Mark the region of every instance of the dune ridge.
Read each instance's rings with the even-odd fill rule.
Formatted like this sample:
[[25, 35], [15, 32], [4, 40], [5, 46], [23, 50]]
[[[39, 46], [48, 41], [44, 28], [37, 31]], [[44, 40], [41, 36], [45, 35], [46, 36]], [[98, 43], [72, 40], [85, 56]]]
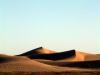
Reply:
[[41, 59], [52, 60], [65, 61], [87, 61], [91, 60], [89, 61], [94, 60], [100, 60], [100, 56], [95, 54], [91, 54], [83, 52], [81, 52], [77, 50], [71, 50], [63, 52], [56, 52], [52, 50], [46, 49], [48, 48], [39, 47], [38, 48], [30, 50], [30, 51], [17, 55], [18, 56], [26, 56], [32, 59]]
[[46, 48], [40, 47], [33, 49], [21, 54], [20, 54], [16, 56], [26, 56], [34, 54], [51, 54], [56, 52], [51, 50], [50, 50]]

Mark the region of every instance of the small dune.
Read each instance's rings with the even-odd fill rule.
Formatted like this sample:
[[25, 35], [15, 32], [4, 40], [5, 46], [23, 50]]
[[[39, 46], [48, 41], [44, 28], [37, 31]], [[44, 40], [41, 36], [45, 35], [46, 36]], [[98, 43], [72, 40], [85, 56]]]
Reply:
[[95, 54], [91, 54], [83, 52], [82, 52], [75, 50], [75, 56], [73, 57], [62, 60], [58, 60], [61, 61], [62, 61], [66, 62], [64, 61], [68, 62], [73, 61], [73, 62], [82, 61], [89, 61], [96, 60], [100, 60], [100, 56]]

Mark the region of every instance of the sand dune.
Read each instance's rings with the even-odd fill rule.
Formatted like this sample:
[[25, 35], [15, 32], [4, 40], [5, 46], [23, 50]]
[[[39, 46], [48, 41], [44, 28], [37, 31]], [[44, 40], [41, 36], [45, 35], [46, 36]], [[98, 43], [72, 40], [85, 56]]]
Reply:
[[[0, 67], [0, 72], [4, 72], [2, 71], [6, 72], [5, 71], [9, 72], [16, 71], [28, 71], [37, 72], [40, 71], [38, 72], [47, 71], [57, 71], [57, 69], [55, 67], [41, 63], [30, 59], [26, 57], [10, 56], [4, 55], [0, 55], [0, 64], [1, 62]], [[2, 60], [3, 59], [5, 60]]]
[[80, 61], [89, 61], [96, 60], [100, 60], [100, 56], [95, 54], [91, 54], [83, 52], [82, 52], [75, 50], [75, 56], [73, 57], [62, 60], [58, 60], [61, 61], [68, 61], [66, 62], [71, 61], [75, 61], [73, 62], [77, 61], [75, 62]]
[[82, 61], [86, 60], [85, 61], [97, 60], [100, 60], [100, 56], [96, 55], [97, 54], [93, 54], [82, 52], [80, 52], [76, 50], [76, 56], [77, 58], [80, 57], [84, 60]]
[[66, 62], [62, 61], [57, 61], [45, 60], [41, 60], [40, 59], [36, 60], [36, 61], [47, 64], [52, 65], [54, 65], [64, 67], [74, 67], [87, 68], [93, 68], [91, 69], [95, 68], [99, 68], [100, 70], [100, 60], [96, 60], [88, 61], [81, 61], [73, 62], [69, 61], [71, 62], [68, 62], [64, 61]]
[[41, 47], [34, 49], [25, 53], [18, 55], [19, 56], [26, 56], [32, 59], [40, 59], [53, 60], [64, 61], [68, 61], [66, 62], [71, 61], [88, 61], [91, 60], [89, 61], [94, 60], [100, 60], [100, 56], [99, 55], [86, 53], [75, 50], [71, 50], [63, 52], [55, 52], [51, 50]]
[[56, 52], [42, 47], [40, 47], [35, 49], [34, 49], [24, 53], [17, 55], [18, 56], [26, 56], [32, 59], [40, 59], [53, 60], [59, 60], [64, 59], [75, 56], [75, 50], [71, 50], [63, 52]]
[[0, 54], [0, 72], [88, 72], [86, 71], [91, 72], [96, 72], [96, 71], [100, 72], [100, 55], [95, 54], [91, 54], [82, 52], [75, 50], [71, 50], [63, 52], [55, 52], [51, 50], [46, 49], [41, 47], [38, 48], [33, 50], [32, 50], [22, 54], [16, 56], [12, 56]]
[[27, 56], [35, 54], [51, 54], [56, 52], [42, 47], [38, 47], [38, 48], [30, 50], [30, 51], [17, 55], [20, 56]]
[[[1, 61], [3, 62], [0, 63], [0, 72], [56, 72], [71, 71], [79, 71], [77, 70], [81, 71], [80, 69], [65, 67], [67, 68], [63, 67], [59, 67], [55, 65], [51, 65], [45, 64], [41, 62], [35, 61], [37, 60], [32, 60], [26, 57], [20, 57], [22, 56], [18, 57], [20, 56], [14, 56], [0, 55], [0, 59], [6, 59]], [[83, 71], [86, 71], [84, 68]], [[8, 61], [5, 61], [6, 60]]]
[[19, 61], [24, 60], [28, 60], [30, 59], [24, 56], [19, 56], [21, 57], [16, 56], [12, 56], [8, 55], [0, 54], [0, 63], [3, 63], [13, 61]]
[[92, 68], [90, 69], [96, 68], [100, 69], [100, 60], [94, 60], [90, 61], [82, 61], [76, 62], [72, 62], [64, 63], [64, 61], [62, 66], [65, 66], [63, 67], [68, 66], [66, 67], [70, 66], [68, 67], [74, 67], [87, 68]]
[[[79, 72], [83, 71], [83, 72], [87, 71], [91, 72], [91, 69], [90, 70], [88, 69], [83, 69], [81, 68], [77, 69], [79, 68], [67, 67], [64, 63], [63, 66], [58, 66], [54, 65], [46, 64], [42, 62], [39, 62], [35, 60], [32, 60], [26, 57], [16, 56], [11, 56], [1, 55], [0, 58], [5, 58], [9, 61], [4, 61], [1, 63], [0, 64], [0, 72], [64, 72], [62, 71], [66, 72], [64, 71], [68, 72], [71, 71], [69, 72], [76, 71], [74, 72], [81, 71]], [[95, 72], [95, 70], [92, 70], [93, 71]]]
[[53, 60], [59, 60], [68, 58], [76, 56], [75, 55], [75, 50], [71, 50], [69, 51], [61, 52], [57, 53], [47, 54], [31, 54], [26, 57], [28, 57], [32, 59], [40, 59]]
[[95, 54], [91, 54], [93, 55], [89, 55], [85, 56], [85, 60], [90, 60], [88, 61], [95, 60], [100, 60], [100, 56]]

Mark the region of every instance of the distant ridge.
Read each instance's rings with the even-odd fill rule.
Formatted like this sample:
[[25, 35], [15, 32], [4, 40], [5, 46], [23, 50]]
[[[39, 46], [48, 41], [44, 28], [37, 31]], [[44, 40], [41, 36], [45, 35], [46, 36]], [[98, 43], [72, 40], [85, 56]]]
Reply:
[[35, 54], [49, 54], [54, 53], [56, 52], [42, 47], [38, 47], [38, 48], [30, 50], [30, 51], [17, 55], [18, 56], [27, 56]]

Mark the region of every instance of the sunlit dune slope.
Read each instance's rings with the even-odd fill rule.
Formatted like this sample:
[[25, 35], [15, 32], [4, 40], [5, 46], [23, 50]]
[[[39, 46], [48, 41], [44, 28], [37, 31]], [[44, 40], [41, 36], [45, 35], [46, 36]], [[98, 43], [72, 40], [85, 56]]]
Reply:
[[28, 72], [26, 71], [30, 72], [28, 71], [35, 72], [41, 72], [45, 71], [49, 72], [54, 71], [58, 71], [55, 67], [45, 64], [32, 60], [26, 57], [10, 56], [4, 55], [0, 55], [0, 72], [8, 72], [19, 71], [23, 71]]
[[85, 56], [85, 60], [90, 60], [88, 61], [95, 60], [100, 60], [100, 56], [98, 55], [94, 55], [96, 54], [92, 55], [89, 55]]
[[83, 55], [83, 60], [87, 61], [96, 60], [100, 60], [100, 56], [99, 55], [93, 54], [82, 52], [76, 51], [76, 57], [82, 57]]

